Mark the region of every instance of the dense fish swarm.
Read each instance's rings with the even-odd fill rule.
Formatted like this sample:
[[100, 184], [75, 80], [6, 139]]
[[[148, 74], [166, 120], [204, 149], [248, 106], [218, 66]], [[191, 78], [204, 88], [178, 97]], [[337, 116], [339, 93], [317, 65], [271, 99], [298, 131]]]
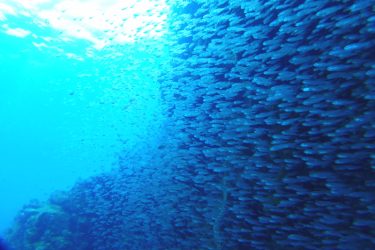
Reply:
[[[19, 250], [50, 250], [75, 249], [79, 250], [160, 249], [182, 250], [225, 249], [375, 249], [375, 10], [373, 1], [344, 1], [313, 0], [287, 1], [251, 0], [243, 1], [214, 0], [210, 1], [170, 1], [169, 30], [164, 39], [166, 49], [159, 58], [166, 62], [155, 70], [161, 91], [163, 115], [162, 129], [155, 142], [147, 143], [136, 153], [124, 153], [119, 162], [120, 168], [81, 182], [68, 192], [54, 194], [48, 203], [33, 202], [22, 210], [8, 238]], [[140, 47], [139, 50], [153, 52], [154, 46]]]

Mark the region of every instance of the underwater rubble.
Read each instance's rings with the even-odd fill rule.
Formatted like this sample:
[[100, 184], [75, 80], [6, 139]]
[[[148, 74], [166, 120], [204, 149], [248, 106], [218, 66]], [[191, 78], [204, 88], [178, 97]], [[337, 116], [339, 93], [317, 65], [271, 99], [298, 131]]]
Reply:
[[170, 58], [168, 69], [158, 73], [165, 120], [164, 126], [165, 134], [155, 145], [145, 145], [143, 151], [129, 158], [121, 157], [118, 168], [79, 183], [67, 193], [53, 194], [47, 203], [29, 204], [21, 211], [8, 235], [8, 240], [19, 250], [44, 250], [75, 249], [79, 250], [142, 249], [200, 250], [283, 249], [375, 249], [375, 11], [372, 1], [254, 0], [241, 1], [227, 0], [206, 1], [169, 1], [170, 9], [168, 42]]

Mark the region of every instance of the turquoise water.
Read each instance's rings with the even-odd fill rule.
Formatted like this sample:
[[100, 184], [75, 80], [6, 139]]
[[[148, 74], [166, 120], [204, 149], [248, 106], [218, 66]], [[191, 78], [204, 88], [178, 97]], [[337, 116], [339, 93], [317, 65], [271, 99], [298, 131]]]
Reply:
[[30, 1], [2, 0], [0, 4], [0, 198], [0, 249], [31, 250], [229, 250], [268, 249], [375, 249], [375, 12], [373, 1], [283, 0], [193, 0], [83, 0], [38, 0]]
[[[0, 212], [1, 230], [6, 227], [19, 209], [30, 199], [46, 199], [53, 190], [70, 188], [78, 179], [88, 177], [116, 166], [121, 151], [135, 151], [140, 141], [152, 140], [153, 136], [148, 134], [149, 129], [156, 127], [156, 132], [161, 120], [160, 99], [153, 71], [158, 69], [156, 63], [147, 74], [150, 67], [147, 63], [155, 57], [156, 52], [149, 51], [159, 47], [157, 37], [145, 37], [141, 43], [151, 43], [153, 47], [145, 52], [141, 51], [142, 46], [132, 41], [108, 43], [105, 48], [96, 49], [94, 43], [69, 34], [82, 25], [82, 20], [74, 20], [75, 10], [67, 9], [69, 13], [64, 16], [63, 1], [50, 1], [51, 6], [34, 4], [24, 6], [20, 3], [10, 1], [1, 3], [0, 8], [4, 16], [0, 38], [1, 44], [0, 127], [0, 177], [0, 193], [5, 202], [1, 205]], [[60, 15], [76, 27], [66, 28], [47, 24], [55, 18], [44, 18], [37, 11], [56, 11], [56, 20]], [[81, 4], [94, 8], [93, 13], [83, 13], [81, 18], [90, 19], [98, 10], [94, 10], [106, 3], [100, 2]], [[27, 35], [7, 34], [18, 29], [26, 30]], [[134, 26], [120, 31], [126, 34]], [[24, 16], [21, 11], [27, 11], [31, 17]], [[98, 20], [103, 25], [110, 20]], [[147, 25], [162, 25], [162, 18], [160, 22]], [[110, 10], [105, 18], [111, 19]], [[110, 35], [102, 41], [111, 39]], [[144, 29], [147, 24], [140, 24]], [[99, 29], [97, 33], [105, 33]], [[130, 12], [138, 13], [136, 9]]]

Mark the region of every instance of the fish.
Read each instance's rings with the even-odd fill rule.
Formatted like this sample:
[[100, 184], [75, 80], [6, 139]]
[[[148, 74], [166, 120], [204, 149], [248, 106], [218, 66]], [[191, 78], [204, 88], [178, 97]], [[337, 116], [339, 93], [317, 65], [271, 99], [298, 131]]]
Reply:
[[[74, 235], [84, 235], [88, 245], [79, 245], [79, 249], [160, 249], [375, 249], [373, 218], [375, 214], [374, 197], [375, 136], [374, 121], [374, 79], [375, 73], [373, 49], [375, 45], [374, 30], [374, 9], [368, 0], [353, 1], [305, 0], [298, 1], [260, 0], [238, 1], [234, 0], [196, 1], [169, 0], [168, 35], [146, 47], [141, 44], [133, 45], [132, 50], [140, 50], [147, 60], [143, 61], [130, 53], [126, 46], [119, 48], [124, 56], [117, 61], [105, 60], [115, 77], [123, 77], [123, 82], [105, 76], [117, 85], [134, 83], [134, 87], [146, 93], [149, 74], [158, 79], [151, 84], [160, 89], [161, 116], [147, 116], [151, 123], [158, 123], [163, 130], [160, 140], [151, 141], [148, 135], [159, 133], [153, 127], [142, 136], [144, 141], [132, 153], [120, 153], [119, 168], [77, 184], [68, 194], [67, 201], [53, 204], [70, 204], [67, 215], [74, 227], [66, 229]], [[35, 219], [18, 216], [19, 222], [32, 227]], [[153, 53], [166, 50], [169, 56], [153, 58]], [[163, 68], [151, 67], [160, 60]], [[147, 112], [140, 107], [136, 112], [142, 114]], [[156, 99], [159, 95], [157, 91], [151, 96]], [[142, 99], [135, 102], [142, 106]], [[124, 152], [130, 147], [124, 144]]]

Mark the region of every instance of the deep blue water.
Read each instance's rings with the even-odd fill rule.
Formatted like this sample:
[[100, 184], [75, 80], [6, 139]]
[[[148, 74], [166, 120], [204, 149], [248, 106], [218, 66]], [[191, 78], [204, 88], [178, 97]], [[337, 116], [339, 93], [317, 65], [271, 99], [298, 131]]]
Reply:
[[19, 250], [186, 250], [311, 249], [375, 249], [375, 11], [373, 1], [245, 0], [180, 1], [176, 0], [92, 1], [44, 0], [28, 2], [5, 0], [0, 3], [0, 212], [0, 234], [9, 248]]

